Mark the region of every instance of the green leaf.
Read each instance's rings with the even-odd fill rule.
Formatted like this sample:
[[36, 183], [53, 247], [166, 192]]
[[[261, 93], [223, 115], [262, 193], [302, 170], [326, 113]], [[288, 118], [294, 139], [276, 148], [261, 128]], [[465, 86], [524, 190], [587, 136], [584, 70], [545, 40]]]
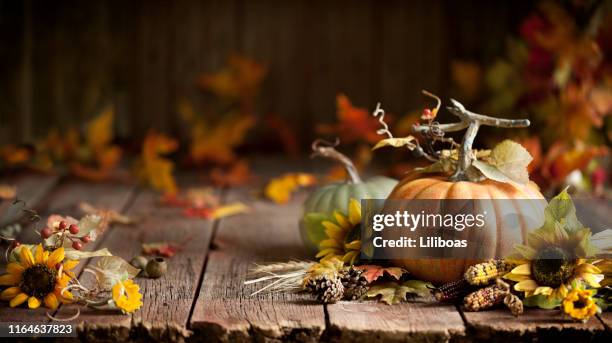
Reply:
[[410, 280], [402, 283], [396, 282], [386, 282], [371, 286], [365, 297], [372, 298], [380, 297], [380, 301], [389, 305], [393, 305], [407, 300], [406, 295], [409, 294], [414, 294], [420, 296], [424, 296], [429, 293], [428, 285], [431, 288], [431, 284], [422, 281], [414, 280]]
[[547, 297], [549, 296], [539, 294], [534, 296], [526, 297], [523, 301], [524, 306], [531, 307], [538, 307], [544, 309], [553, 309], [561, 305], [561, 300]]
[[326, 220], [331, 220], [330, 216], [324, 213], [313, 212], [305, 214], [304, 219], [305, 232], [310, 242], [319, 242], [327, 238], [325, 233], [324, 228], [321, 223]]
[[98, 257], [113, 256], [107, 248], [102, 249], [94, 251], [85, 251], [77, 250], [70, 248], [65, 250], [65, 255], [66, 259], [77, 260], [85, 259], [87, 258]]
[[416, 144], [413, 142], [416, 142], [416, 138], [412, 136], [406, 136], [408, 137], [398, 138], [392, 138], [384, 139], [378, 142], [371, 150], [375, 150], [386, 146], [400, 147], [405, 146], [410, 150], [412, 150], [416, 148]]
[[532, 160], [532, 157], [526, 149], [520, 144], [510, 140], [505, 140], [494, 148], [486, 162], [478, 160], [473, 161], [472, 165], [482, 172], [486, 177], [499, 182], [516, 182], [521, 184], [525, 184], [529, 182], [529, 177], [527, 167]]
[[115, 256], [106, 257], [100, 258], [94, 266], [86, 268], [87, 271], [93, 273], [95, 276], [101, 289], [109, 290], [118, 282], [133, 278], [140, 272], [140, 269], [134, 267], [120, 257]]
[[579, 221], [576, 215], [576, 209], [570, 196], [565, 189], [551, 200], [545, 210], [545, 222], [544, 227], [548, 229], [554, 228], [556, 222], [561, 222], [568, 231], [574, 231], [582, 229], [584, 226]]

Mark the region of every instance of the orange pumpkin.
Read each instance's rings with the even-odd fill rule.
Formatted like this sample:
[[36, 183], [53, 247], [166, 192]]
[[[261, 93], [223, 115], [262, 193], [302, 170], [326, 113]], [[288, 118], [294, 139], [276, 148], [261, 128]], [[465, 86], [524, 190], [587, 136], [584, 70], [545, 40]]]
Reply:
[[[412, 176], [404, 179], [396, 186], [389, 196], [388, 200], [451, 199], [481, 199], [489, 204], [493, 211], [485, 222], [485, 226], [474, 233], [468, 230], [462, 231], [466, 236], [471, 235], [470, 240], [486, 241], [487, 255], [494, 256], [507, 256], [512, 250], [515, 244], [526, 243], [527, 233], [541, 226], [544, 220], [544, 210], [546, 202], [537, 185], [532, 182], [523, 185], [516, 183], [504, 183], [491, 180], [486, 180], [478, 182], [462, 181], [449, 181], [447, 176], [429, 176], [422, 178]], [[467, 267], [481, 261], [470, 259], [415, 259], [400, 258], [392, 260], [394, 264], [406, 268], [414, 277], [438, 284], [460, 279]], [[517, 215], [521, 226], [521, 230], [502, 230], [501, 218], [510, 213]], [[519, 201], [495, 201], [501, 199], [522, 199]], [[509, 204], [514, 204], [512, 208], [508, 208]], [[476, 233], [480, 237], [473, 237]]]

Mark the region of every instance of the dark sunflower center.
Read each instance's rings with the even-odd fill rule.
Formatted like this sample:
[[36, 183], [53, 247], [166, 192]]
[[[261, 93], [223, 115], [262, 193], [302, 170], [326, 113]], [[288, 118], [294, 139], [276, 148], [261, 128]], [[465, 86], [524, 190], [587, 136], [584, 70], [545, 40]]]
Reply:
[[574, 302], [574, 308], [579, 309], [583, 308], [587, 306], [586, 302], [582, 299], [577, 300], [579, 301]]
[[54, 290], [57, 276], [57, 271], [44, 265], [37, 264], [24, 270], [20, 287], [22, 291], [30, 296], [34, 296], [38, 298], [42, 298]]
[[567, 253], [560, 248], [556, 247], [550, 247], [539, 251], [532, 263], [532, 274], [538, 285], [556, 288], [568, 280], [573, 273], [573, 264]]

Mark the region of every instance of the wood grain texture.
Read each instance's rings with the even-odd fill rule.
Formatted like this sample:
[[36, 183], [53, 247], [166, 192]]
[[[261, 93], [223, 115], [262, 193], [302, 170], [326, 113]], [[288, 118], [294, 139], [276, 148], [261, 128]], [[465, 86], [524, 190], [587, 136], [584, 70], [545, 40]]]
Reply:
[[[2, 180], [2, 183], [16, 187], [16, 193], [17, 199], [23, 200], [26, 204], [27, 208], [34, 209], [39, 209], [41, 202], [49, 192], [57, 183], [61, 178], [57, 175], [49, 175], [34, 173], [22, 173], [24, 174], [15, 175]], [[0, 202], [0, 227], [3, 227], [18, 220], [24, 216], [22, 203], [16, 205], [10, 200], [4, 200]]]
[[201, 289], [190, 324], [196, 338], [223, 342], [246, 341], [271, 341], [280, 340], [303, 341], [318, 341], [325, 327], [325, 320], [323, 306], [302, 295], [286, 294], [261, 294], [254, 297], [249, 295], [257, 289], [255, 285], [246, 286], [242, 283], [247, 279], [248, 269], [256, 262], [275, 262], [307, 258], [300, 241], [297, 224], [301, 200], [296, 198], [289, 204], [282, 207], [263, 200], [254, 200], [251, 195], [252, 189], [230, 190], [226, 201], [243, 201], [253, 208], [253, 214], [225, 218], [220, 222], [214, 241], [215, 249], [210, 252]]
[[[89, 341], [100, 341], [116, 339], [126, 340], [133, 336], [154, 341], [182, 341], [191, 334], [186, 328], [192, 305], [194, 303], [212, 232], [213, 221], [184, 217], [182, 209], [160, 205], [160, 195], [150, 190], [141, 190], [126, 214], [136, 219], [137, 223], [131, 226], [119, 225], [111, 229], [103, 238], [99, 247], [108, 247], [114, 255], [119, 256], [128, 261], [141, 253], [142, 243], [168, 242], [180, 244], [183, 248], [174, 256], [167, 259], [168, 271], [164, 276], [158, 279], [151, 279], [141, 275], [135, 281], [140, 285], [143, 296], [143, 307], [132, 315], [124, 315], [117, 311], [96, 311], [86, 308], [81, 310], [81, 314], [75, 322], [79, 324], [79, 334], [81, 339]], [[63, 306], [58, 315], [64, 318], [75, 312], [74, 306]], [[79, 280], [86, 285], [93, 281], [90, 274], [84, 273]]]
[[446, 342], [465, 335], [465, 328], [462, 318], [454, 306], [423, 302], [412, 302], [391, 306], [374, 302], [341, 302], [336, 304], [327, 305], [327, 311], [329, 315], [329, 322], [328, 335], [331, 341], [380, 342]]
[[[134, 186], [110, 182], [100, 183], [91, 183], [83, 181], [64, 181], [56, 186], [43, 201], [41, 207], [45, 209], [40, 212], [42, 218], [41, 222], [29, 225], [24, 228], [18, 238], [20, 242], [28, 244], [40, 243], [38, 231], [44, 227], [49, 214], [58, 214], [80, 218], [82, 214], [78, 207], [79, 202], [85, 201], [95, 206], [120, 211], [129, 202]], [[6, 302], [2, 302], [0, 309], [0, 322], [13, 321], [32, 321], [39, 322], [48, 320], [45, 314], [47, 310], [42, 308], [33, 311], [23, 307], [17, 308], [9, 308]], [[73, 270], [78, 273], [83, 267], [82, 263]], [[91, 250], [98, 242], [85, 247]]]
[[534, 309], [530, 308], [526, 310], [524, 314], [516, 318], [504, 309], [479, 312], [463, 312], [471, 338], [484, 340], [493, 339], [505, 342], [528, 341], [538, 340], [545, 341], [566, 340], [586, 342], [599, 339], [606, 335], [610, 338], [610, 334], [599, 320], [593, 318], [586, 323], [574, 322], [563, 317], [557, 309], [555, 313], [550, 310]]

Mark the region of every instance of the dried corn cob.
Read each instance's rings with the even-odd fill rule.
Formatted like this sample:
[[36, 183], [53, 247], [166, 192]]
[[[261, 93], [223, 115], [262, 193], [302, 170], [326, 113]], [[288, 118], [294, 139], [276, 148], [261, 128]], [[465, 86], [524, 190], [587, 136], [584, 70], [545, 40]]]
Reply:
[[467, 311], [478, 311], [496, 306], [496, 305], [501, 304], [508, 293], [508, 290], [504, 289], [496, 284], [494, 285], [483, 288], [471, 293], [464, 298], [464, 306]]
[[464, 275], [465, 280], [472, 285], [486, 285], [500, 277], [511, 271], [514, 265], [503, 260], [495, 259], [496, 260], [491, 260], [471, 266], [467, 269]]
[[461, 279], [456, 281], [446, 283], [439, 287], [432, 290], [432, 293], [436, 300], [440, 302], [451, 302], [461, 298], [474, 290], [474, 287], [468, 283], [465, 279]]

